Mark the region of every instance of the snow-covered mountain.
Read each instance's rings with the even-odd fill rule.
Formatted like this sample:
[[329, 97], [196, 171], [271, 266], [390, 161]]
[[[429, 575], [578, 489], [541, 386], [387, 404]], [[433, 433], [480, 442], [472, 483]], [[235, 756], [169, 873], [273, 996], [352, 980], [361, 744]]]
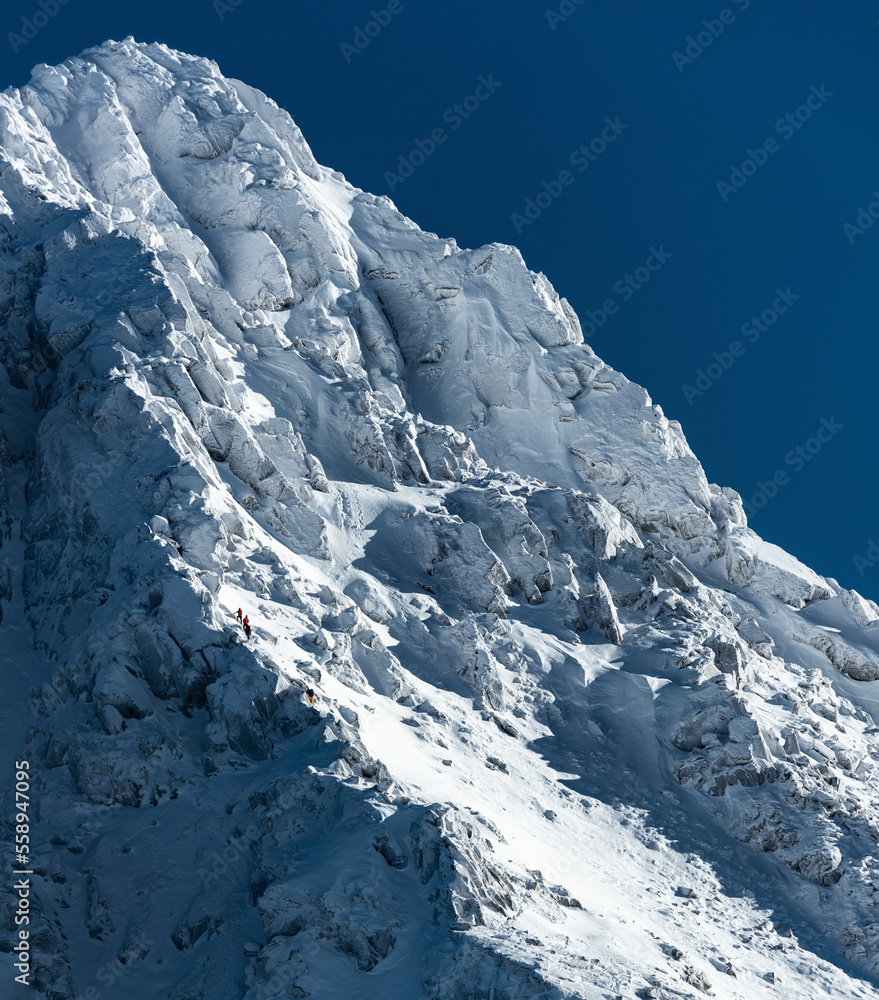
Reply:
[[[4, 795], [3, 996], [15, 994], [16, 885], [12, 797], [15, 760], [30, 763], [30, 982], [42, 998], [495, 1000], [633, 998], [879, 997], [878, 764], [879, 608], [754, 535], [736, 493], [709, 483], [676, 422], [589, 349], [569, 304], [508, 245], [462, 251], [317, 163], [293, 120], [266, 97], [201, 59], [130, 39], [97, 47], [0, 95], [0, 315]], [[235, 617], [240, 606], [254, 628], [247, 640]]]

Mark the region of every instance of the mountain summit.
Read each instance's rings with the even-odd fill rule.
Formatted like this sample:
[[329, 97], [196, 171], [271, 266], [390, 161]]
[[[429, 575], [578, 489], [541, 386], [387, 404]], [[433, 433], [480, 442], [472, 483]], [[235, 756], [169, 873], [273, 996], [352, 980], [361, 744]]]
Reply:
[[570, 305], [508, 245], [461, 250], [319, 164], [290, 116], [259, 91], [223, 76], [213, 62], [129, 39], [91, 49], [0, 95], [0, 291], [3, 703], [7, 806], [6, 885], [28, 884], [1, 897], [6, 974], [48, 998], [492, 1000], [647, 998], [877, 997], [879, 963], [876, 894], [879, 608], [754, 535], [735, 492], [709, 483], [677, 423], [587, 346]]

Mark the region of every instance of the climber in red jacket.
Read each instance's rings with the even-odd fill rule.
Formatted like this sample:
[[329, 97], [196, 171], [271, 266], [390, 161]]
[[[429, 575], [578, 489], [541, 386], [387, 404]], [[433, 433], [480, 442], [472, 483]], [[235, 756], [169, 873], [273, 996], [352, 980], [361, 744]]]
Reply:
[[239, 606], [239, 608], [237, 611], [237, 618], [240, 623], [242, 620], [242, 610]]

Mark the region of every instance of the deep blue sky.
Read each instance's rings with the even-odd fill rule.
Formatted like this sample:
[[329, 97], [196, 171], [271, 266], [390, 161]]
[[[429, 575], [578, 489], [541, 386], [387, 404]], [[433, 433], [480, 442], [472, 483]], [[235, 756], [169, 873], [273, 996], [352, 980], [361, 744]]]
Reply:
[[[354, 185], [391, 197], [419, 225], [471, 248], [494, 240], [518, 245], [531, 269], [544, 271], [583, 319], [612, 297], [618, 310], [587, 340], [606, 361], [646, 387], [670, 418], [679, 419], [710, 480], [736, 488], [753, 507], [752, 527], [820, 572], [879, 600], [879, 525], [875, 516], [879, 477], [875, 457], [879, 225], [849, 239], [844, 231], [879, 190], [879, 137], [875, 111], [879, 82], [879, 3], [854, 0], [836, 6], [811, 0], [679, 0], [666, 6], [650, 0], [550, 1], [392, 0], [390, 22], [360, 51], [350, 49], [384, 0], [337, 0], [326, 4], [152, 0], [147, 4], [70, 0], [24, 46], [8, 36], [41, 9], [35, 0], [7, 0], [0, 15], [0, 87], [25, 84], [34, 63], [56, 63], [110, 37], [157, 41], [217, 60], [223, 72], [261, 88], [294, 116], [321, 163], [341, 170]], [[574, 179], [531, 225], [517, 227], [514, 217], [567, 167]], [[448, 138], [391, 192], [386, 175], [439, 127]], [[600, 136], [608, 118], [629, 126], [582, 171], [569, 163], [572, 152]], [[724, 201], [717, 185], [769, 138], [777, 143], [739, 189]], [[674, 55], [726, 9], [734, 18], [691, 63], [676, 65]], [[636, 293], [616, 284], [644, 263], [653, 246], [673, 255]], [[750, 316], [772, 308], [779, 288], [799, 297], [766, 331], [739, 332]], [[453, 108], [475, 92], [480, 75], [500, 84], [464, 122]], [[794, 450], [807, 447], [823, 420], [839, 429], [804, 463]], [[811, 97], [816, 108], [799, 129], [775, 127]], [[731, 365], [696, 384], [697, 371], [715, 362], [715, 352]], [[772, 498], [759, 486], [778, 473], [783, 484]], [[737, 339], [745, 350], [736, 358], [722, 356]], [[685, 384], [706, 388], [701, 397], [684, 391]]]

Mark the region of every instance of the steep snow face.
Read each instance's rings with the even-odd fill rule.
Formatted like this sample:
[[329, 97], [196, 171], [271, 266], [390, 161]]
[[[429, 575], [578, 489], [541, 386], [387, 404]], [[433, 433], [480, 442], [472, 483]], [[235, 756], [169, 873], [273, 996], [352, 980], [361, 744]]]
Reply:
[[[570, 306], [508, 246], [459, 250], [319, 165], [288, 114], [208, 61], [128, 39], [91, 50], [0, 96], [1, 526], [0, 604], [10, 671], [2, 718], [10, 756], [31, 761], [38, 806], [31, 819], [33, 980], [38, 996], [240, 998], [356, 996], [390, 998], [728, 997], [877, 995], [879, 924], [874, 917], [879, 609], [752, 534], [735, 492], [709, 484], [676, 423], [588, 348]], [[246, 640], [234, 614], [241, 607], [254, 627]], [[0, 908], [10, 930], [15, 918], [7, 895]]]

